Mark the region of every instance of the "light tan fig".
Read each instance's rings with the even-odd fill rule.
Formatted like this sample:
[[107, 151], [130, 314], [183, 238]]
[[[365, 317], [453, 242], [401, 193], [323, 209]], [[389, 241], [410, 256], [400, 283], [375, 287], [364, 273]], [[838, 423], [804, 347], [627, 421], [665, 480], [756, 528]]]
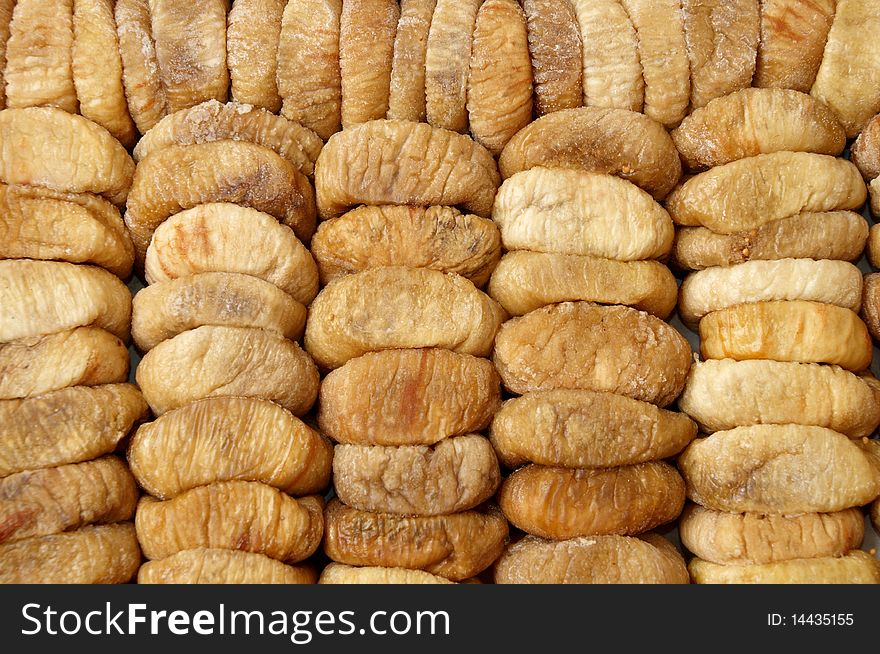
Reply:
[[278, 48], [281, 29], [282, 15], [287, 4], [286, 0], [240, 0], [233, 4], [227, 18], [227, 38], [226, 45], [232, 97], [235, 101], [261, 108], [276, 113], [281, 109], [282, 101], [277, 88], [276, 76], [278, 57]]
[[428, 37], [437, 0], [401, 0], [400, 5], [400, 17], [396, 28], [390, 76], [387, 118], [391, 119], [424, 122], [426, 118], [426, 107], [425, 68]]
[[865, 180], [870, 181], [880, 176], [880, 113], [870, 120], [853, 143], [850, 152], [850, 159], [859, 169]]
[[165, 558], [146, 562], [139, 568], [137, 580], [138, 584], [313, 584], [318, 580], [315, 572], [310, 566], [290, 566], [259, 553], [234, 550], [198, 548], [200, 549], [184, 550]]
[[880, 584], [880, 566], [875, 558], [866, 552], [855, 550], [842, 557], [826, 557], [802, 559], [795, 559], [760, 565], [719, 565], [696, 558], [691, 560], [688, 567], [691, 576], [695, 583], [704, 584]]
[[139, 131], [144, 135], [168, 113], [168, 102], [160, 74], [152, 31], [149, 0], [116, 0], [114, 13], [116, 22], [119, 50], [123, 71], [123, 83], [129, 111]]
[[533, 76], [536, 114], [540, 116], [560, 110], [581, 107], [583, 100], [583, 84], [582, 80], [583, 60], [580, 26], [573, 5], [567, 0], [524, 0], [523, 7], [527, 18], [529, 51]]
[[864, 276], [863, 301], [861, 316], [874, 339], [880, 340], [880, 273], [871, 273]]
[[431, 584], [449, 584], [454, 583], [445, 578], [422, 571], [400, 568], [366, 567], [355, 567], [331, 562], [323, 571], [318, 581], [319, 584], [361, 584], [368, 585]]

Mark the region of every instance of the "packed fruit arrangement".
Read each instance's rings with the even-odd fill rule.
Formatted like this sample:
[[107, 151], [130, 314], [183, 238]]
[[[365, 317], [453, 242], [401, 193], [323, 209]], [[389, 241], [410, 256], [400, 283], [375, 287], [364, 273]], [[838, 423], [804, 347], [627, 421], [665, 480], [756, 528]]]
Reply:
[[[860, 257], [880, 268], [880, 232], [858, 212], [880, 209], [880, 0], [57, 0], [0, 0], [0, 583], [880, 583], [880, 567], [865, 524], [880, 524], [880, 383], [869, 370], [880, 331], [880, 273], [862, 275]], [[670, 319], [699, 334], [698, 355]]]

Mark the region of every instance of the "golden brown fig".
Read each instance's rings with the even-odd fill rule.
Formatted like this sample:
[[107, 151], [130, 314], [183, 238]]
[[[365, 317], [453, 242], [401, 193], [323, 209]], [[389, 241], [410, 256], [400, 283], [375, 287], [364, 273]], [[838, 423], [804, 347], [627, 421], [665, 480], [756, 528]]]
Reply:
[[306, 308], [274, 285], [252, 276], [237, 273], [209, 272], [159, 283], [139, 290], [133, 301], [132, 322], [132, 338], [141, 351], [147, 352], [161, 342], [187, 330], [206, 325], [256, 328], [270, 331], [295, 341], [303, 335], [306, 318]]
[[683, 512], [679, 526], [681, 540], [688, 549], [701, 559], [718, 564], [763, 564], [801, 558], [838, 557], [860, 546], [864, 533], [864, 518], [860, 510], [854, 508], [832, 513], [807, 513], [795, 516], [769, 515], [753, 513], [730, 513], [710, 510], [698, 505], [690, 505]]
[[704, 106], [712, 100], [751, 85], [752, 77], [755, 70], [757, 51], [760, 40], [760, 12], [758, 0], [682, 0], [686, 43], [691, 71], [691, 107], [696, 108]]
[[295, 563], [309, 557], [319, 546], [323, 529], [323, 500], [317, 496], [295, 499], [272, 487], [255, 482], [227, 481], [194, 488], [170, 500], [160, 501], [145, 495], [138, 504], [135, 522], [139, 541], [146, 557], [150, 559], [162, 559], [181, 551], [200, 548], [214, 548], [256, 552], [287, 563]]
[[131, 316], [131, 296], [127, 287], [115, 276], [100, 268], [56, 262], [21, 260], [1, 260], [0, 265], [0, 295], [3, 299], [3, 311], [0, 315], [0, 343], [59, 332], [82, 326], [93, 326], [105, 329], [124, 341], [128, 341]]
[[10, 28], [15, 0], [0, 0], [0, 110], [6, 109], [6, 84], [4, 74], [6, 66], [6, 56], [7, 44], [10, 34]]
[[880, 268], [880, 228], [876, 224], [871, 226], [866, 249], [866, 255], [869, 263], [875, 268]]
[[490, 153], [468, 137], [420, 123], [382, 120], [363, 124], [332, 137], [321, 152], [316, 167], [316, 180], [318, 211], [322, 219], [333, 218], [360, 204], [406, 204], [423, 206], [442, 205], [459, 205], [463, 210], [488, 218], [500, 180], [495, 162]]
[[123, 84], [130, 113], [140, 132], [145, 135], [168, 111], [168, 104], [164, 86], [161, 80], [152, 30], [149, 0], [115, 0], [115, 16], [120, 55], [123, 69]]
[[676, 330], [657, 318], [627, 307], [613, 306], [608, 307], [579, 302], [548, 306], [505, 323], [498, 332], [493, 360], [506, 387], [513, 393], [521, 394], [531, 391], [563, 388], [613, 392], [661, 406], [669, 405], [681, 392], [691, 363], [691, 350], [687, 342]]
[[291, 230], [271, 216], [256, 210], [227, 203], [202, 204], [174, 215], [156, 229], [145, 257], [145, 272], [148, 283], [153, 284], [201, 273], [214, 272], [232, 272], [250, 275], [272, 283], [302, 304], [309, 304], [318, 292], [318, 270], [310, 253]]
[[860, 377], [839, 367], [808, 363], [780, 362], [766, 360], [736, 361], [726, 359], [695, 362], [679, 402], [680, 409], [692, 417], [707, 432], [729, 429], [742, 425], [776, 424], [814, 425], [828, 428], [855, 438], [869, 436], [880, 423], [880, 406], [870, 386]]
[[134, 514], [138, 493], [134, 479], [125, 464], [117, 457], [105, 457], [93, 461], [18, 473], [0, 479], [0, 544], [73, 530], [95, 523], [106, 524], [131, 519]]
[[387, 118], [391, 119], [424, 122], [426, 118], [425, 66], [429, 31], [437, 0], [400, 0], [400, 16], [396, 30], [390, 76], [389, 104]]
[[538, 116], [565, 109], [581, 107], [583, 100], [583, 55], [580, 28], [573, 6], [568, 0], [524, 0], [523, 6], [527, 19], [529, 49], [534, 82], [535, 110]]
[[500, 380], [491, 363], [487, 360], [442, 349], [405, 349], [369, 353], [350, 361], [326, 376], [321, 384], [318, 419], [321, 431], [338, 442], [362, 445], [432, 445], [448, 437], [479, 431], [487, 427], [494, 413], [500, 405]]
[[277, 88], [276, 75], [278, 56], [278, 47], [281, 29], [282, 16], [287, 0], [239, 0], [233, 4], [227, 18], [227, 57], [231, 87], [231, 96], [235, 101], [266, 109], [275, 114], [281, 109], [282, 102]]
[[138, 584], [314, 584], [317, 580], [317, 574], [310, 566], [290, 566], [262, 554], [235, 550], [198, 548], [200, 549], [184, 550], [163, 559], [148, 561], [139, 568], [137, 580]]
[[840, 558], [830, 557], [795, 559], [760, 565], [719, 565], [696, 558], [691, 560], [688, 567], [691, 576], [696, 584], [880, 584], [880, 566], [875, 558], [866, 552], [855, 550]]
[[106, 130], [86, 119], [54, 108], [31, 108], [27, 109], [7, 109], [0, 114], [0, 183], [43, 187], [58, 191], [73, 193], [91, 193], [102, 195], [117, 206], [123, 204], [127, 197], [135, 169], [134, 162], [122, 146]]
[[871, 181], [880, 175], [880, 113], [870, 120], [852, 145], [850, 152], [850, 159], [859, 169], [866, 181]]
[[509, 250], [528, 250], [566, 254], [590, 255], [624, 261], [661, 258], [668, 254], [672, 244], [674, 226], [666, 211], [646, 193], [633, 184], [614, 176], [577, 170], [540, 167], [517, 173], [503, 182], [496, 196], [493, 217], [500, 229], [505, 248]]
[[321, 368], [332, 369], [368, 352], [386, 349], [441, 347], [463, 354], [486, 357], [491, 351], [496, 332], [506, 317], [504, 310], [493, 300], [474, 287], [472, 283], [459, 275], [442, 273], [434, 270], [398, 267], [372, 269], [340, 278], [323, 289], [310, 308], [304, 341], [306, 349]]
[[418, 569], [456, 581], [461, 581], [478, 574], [490, 566], [502, 552], [508, 537], [508, 523], [497, 507], [491, 506], [479, 511], [471, 511], [436, 517], [407, 517], [383, 513], [371, 513], [351, 508], [333, 498], [325, 510], [325, 524], [324, 551], [332, 560], [349, 565], [394, 567]]
[[150, 494], [160, 499], [168, 499], [196, 487], [218, 481], [240, 480], [261, 482], [296, 496], [322, 492], [328, 486], [333, 449], [328, 441], [277, 404], [262, 399], [235, 397], [218, 397], [199, 400], [167, 413], [153, 422], [142, 425], [134, 435], [128, 449], [128, 462], [140, 485]]
[[534, 462], [542, 465], [578, 468], [603, 468], [640, 463], [672, 457], [679, 452], [696, 436], [697, 427], [687, 416], [619, 395], [582, 390], [553, 390], [535, 392], [506, 401], [492, 422], [490, 438], [500, 460], [507, 468], [515, 468], [527, 462]]
[[863, 301], [863, 306], [860, 314], [868, 329], [875, 339], [880, 340], [880, 273], [872, 273], [864, 276]]
[[0, 584], [119, 584], [129, 582], [140, 567], [141, 555], [134, 528], [130, 522], [111, 525], [86, 527], [73, 531], [0, 545]]
[[738, 305], [706, 315], [700, 322], [699, 327], [702, 356], [709, 359], [764, 359], [835, 364], [852, 371], [861, 371], [869, 366], [873, 355], [871, 338], [865, 325], [853, 311], [824, 303], [797, 301], [764, 302]]
[[390, 205], [378, 207], [361, 206], [338, 218], [322, 222], [311, 242], [311, 250], [318, 264], [322, 283], [326, 284], [342, 276], [381, 266], [396, 266], [419, 267], [460, 274], [481, 288], [487, 282], [501, 255], [500, 234], [493, 221], [460, 212], [452, 207], [419, 207]]
[[253, 397], [274, 401], [299, 417], [310, 409], [317, 395], [320, 375], [310, 357], [295, 343], [277, 334], [259, 329], [213, 326], [203, 326], [182, 333], [158, 345], [144, 356], [137, 369], [137, 381], [156, 416], [204, 397], [232, 396]]
[[764, 513], [790, 515], [817, 512], [831, 512], [866, 504], [880, 494], [880, 477], [869, 459], [855, 443], [842, 434], [820, 427], [785, 424], [781, 425], [759, 425], [740, 427], [694, 441], [679, 457], [678, 465], [687, 484], [688, 497], [702, 506], [719, 511]]
[[336, 445], [333, 463], [333, 478], [337, 497], [346, 504], [363, 511], [380, 512], [408, 515], [436, 516], [454, 513], [474, 508], [492, 496], [500, 483], [500, 473], [496, 457], [487, 439], [478, 435], [450, 437], [433, 446], [405, 446], [395, 447], [348, 445]]
[[675, 550], [646, 535], [644, 539], [624, 536], [593, 536], [561, 541], [549, 541], [533, 536], [527, 536], [509, 547], [495, 565], [495, 582], [502, 584], [688, 584], [689, 580], [684, 560]]
[[498, 161], [501, 173], [505, 179], [519, 172], [539, 166], [578, 169], [614, 175], [627, 179], [648, 192], [656, 199], [663, 199], [675, 186], [681, 175], [681, 165], [678, 153], [669, 135], [661, 125], [641, 114], [625, 110], [583, 107], [553, 113], [538, 119], [519, 132], [506, 146]]
[[0, 399], [28, 398], [76, 385], [93, 386], [127, 381], [129, 371], [129, 353], [127, 347], [114, 335], [104, 330], [92, 327], [83, 327], [46, 336], [36, 336], [0, 345]]
[[412, 570], [400, 568], [366, 567], [354, 567], [336, 563], [332, 563], [323, 570], [317, 583], [321, 584], [356, 584], [379, 585], [420, 584], [449, 584], [454, 583], [445, 578], [419, 570]]
[[749, 88], [716, 99], [689, 115], [671, 135], [687, 168], [694, 170], [703, 170], [748, 157], [782, 151], [810, 152], [837, 156], [841, 154], [846, 144], [846, 135], [836, 117], [828, 107], [806, 94], [784, 89], [763, 89]]

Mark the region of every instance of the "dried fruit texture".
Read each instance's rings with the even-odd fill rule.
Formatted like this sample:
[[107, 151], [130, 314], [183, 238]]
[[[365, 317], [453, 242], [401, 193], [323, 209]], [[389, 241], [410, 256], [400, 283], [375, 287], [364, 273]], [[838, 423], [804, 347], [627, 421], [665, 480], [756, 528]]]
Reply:
[[869, 236], [866, 248], [866, 255], [870, 264], [876, 268], [880, 268], [880, 246], [880, 228], [872, 225], [869, 232]]
[[672, 246], [674, 226], [666, 211], [648, 194], [629, 182], [610, 175], [575, 170], [538, 168], [517, 173], [503, 182], [496, 197], [492, 218], [500, 228], [503, 245], [509, 250], [527, 250], [603, 257], [622, 261], [661, 258], [668, 254]]
[[390, 79], [389, 104], [387, 118], [422, 122], [426, 121], [426, 109], [425, 66], [429, 31], [437, 0], [400, 0], [400, 18], [397, 25], [394, 43]]
[[360, 204], [376, 205], [403, 204], [424, 206], [443, 205], [458, 205], [466, 211], [485, 217], [490, 217], [495, 194], [500, 183], [497, 167], [491, 154], [468, 137], [420, 123], [404, 121], [373, 121], [344, 131], [330, 139], [317, 160], [315, 181], [319, 214], [322, 219], [333, 218]]
[[134, 423], [146, 417], [149, 410], [139, 390], [134, 385], [121, 384], [95, 387], [72, 387], [27, 399], [11, 400], [0, 400], [0, 440], [4, 444], [0, 451], [0, 477], [23, 471], [86, 461], [114, 451], [119, 443], [130, 431]]
[[661, 320], [628, 307], [595, 305], [579, 301], [549, 306], [506, 322], [498, 332], [493, 360], [506, 387], [513, 393], [520, 394], [536, 390], [577, 389], [612, 392], [662, 406], [670, 404], [682, 391], [691, 363], [691, 348], [680, 334]]
[[493, 274], [487, 291], [510, 315], [522, 315], [547, 305], [567, 301], [586, 301], [608, 304], [627, 305], [665, 319], [673, 312], [676, 303], [678, 288], [675, 278], [666, 266], [654, 261], [623, 262], [590, 256], [520, 251], [506, 253]]
[[828, 304], [802, 301], [780, 301], [740, 305], [708, 314], [699, 324], [701, 348], [704, 358], [719, 359], [731, 358], [736, 360], [757, 359], [835, 364], [852, 371], [864, 370], [870, 365], [873, 354], [871, 338], [865, 325], [853, 311]]
[[573, 6], [568, 0], [524, 0], [523, 6], [527, 19], [528, 41], [534, 84], [534, 99], [536, 115], [540, 116], [557, 111], [581, 106], [583, 99], [583, 55], [580, 28]]
[[696, 558], [691, 560], [688, 567], [691, 576], [695, 583], [702, 584], [880, 584], [880, 566], [875, 558], [866, 552], [855, 550], [841, 557], [827, 557], [803, 559], [796, 559], [760, 565], [719, 565]]
[[880, 175], [880, 113], [870, 120], [852, 145], [850, 152], [850, 159], [859, 169], [866, 181], [871, 181]]
[[210, 272], [151, 285], [139, 291], [133, 300], [132, 337], [139, 349], [144, 352], [184, 331], [205, 325], [258, 328], [270, 331], [296, 342], [303, 334], [306, 318], [306, 308], [274, 285], [257, 278], [237, 273]]
[[7, 106], [15, 108], [32, 107], [56, 107], [69, 113], [78, 113], [77, 93], [74, 84], [72, 69], [72, 53], [74, 44], [73, 17], [73, 0], [18, 0], [15, 4], [9, 29], [9, 37], [6, 47], [6, 64], [4, 73]]
[[47, 336], [36, 336], [0, 345], [0, 399], [27, 398], [76, 385], [91, 386], [127, 381], [129, 369], [129, 355], [127, 347], [115, 336], [101, 329], [90, 327], [84, 327]]
[[306, 349], [321, 368], [334, 369], [351, 359], [375, 350], [429, 347], [438, 347], [476, 356], [489, 356], [496, 332], [507, 316], [500, 305], [473, 286], [471, 282], [460, 276], [427, 269], [388, 267], [372, 269], [338, 279], [323, 289], [310, 308], [304, 341]]
[[0, 317], [0, 343], [58, 332], [89, 325], [105, 329], [124, 341], [128, 341], [131, 316], [131, 297], [128, 289], [118, 278], [99, 268], [56, 262], [21, 260], [2, 260], [0, 264], [0, 295], [3, 299], [3, 311]]
[[182, 333], [158, 345], [145, 355], [137, 369], [137, 382], [156, 416], [204, 397], [230, 396], [253, 397], [274, 401], [298, 416], [308, 411], [316, 399], [319, 381], [319, 374], [312, 360], [297, 344], [271, 332], [255, 329], [217, 326], [204, 326]]
[[386, 447], [382, 446], [336, 445], [333, 464], [333, 478], [336, 494], [343, 503], [363, 511], [382, 512], [407, 515], [438, 516], [472, 509], [488, 499], [494, 494], [500, 482], [500, 473], [496, 457], [488, 440], [478, 434], [445, 439], [433, 447], [423, 446]]
[[653, 405], [610, 393], [563, 389], [529, 393], [521, 397], [506, 401], [492, 422], [490, 438], [500, 460], [507, 467], [512, 469], [529, 462], [550, 466], [561, 466], [575, 468], [605, 468], [670, 458], [682, 450], [697, 434], [697, 426], [686, 415], [657, 408]]
[[500, 173], [506, 179], [519, 172], [540, 166], [583, 170], [619, 176], [635, 184], [648, 192], [656, 199], [661, 200], [675, 187], [681, 175], [681, 164], [679, 155], [670, 136], [660, 124], [641, 114], [624, 110], [584, 107], [554, 113], [538, 119], [519, 132], [506, 146], [499, 160]]
[[501, 584], [685, 584], [689, 581], [685, 562], [679, 553], [657, 541], [649, 542], [645, 539], [621, 536], [594, 536], [561, 541], [546, 540], [533, 536], [527, 536], [506, 550], [497, 563], [495, 569], [495, 582]]
[[810, 96], [799, 92], [783, 89], [767, 89], [749, 88], [716, 99], [689, 115], [671, 135], [687, 168], [694, 170], [703, 170], [748, 157], [782, 151], [810, 152], [837, 156], [842, 153], [846, 144], [846, 136], [842, 127], [830, 109]]
[[880, 49], [874, 41], [859, 38], [860, 34], [873, 33], [880, 29], [880, 3], [876, 0], [838, 0], [837, 7], [811, 93], [815, 97], [829, 106], [838, 116], [846, 131], [848, 139], [857, 136], [872, 117], [880, 111], [880, 94], [876, 91], [880, 83]]
[[483, 0], [437, 0], [430, 27], [427, 44], [425, 67], [426, 119], [432, 126], [464, 133], [468, 128], [467, 95], [474, 33], [477, 14]]
[[123, 462], [115, 457], [105, 457], [94, 461], [32, 471], [22, 472], [0, 479], [0, 543], [6, 543], [73, 530], [94, 523], [107, 524], [131, 519], [134, 514], [138, 493], [134, 479]]
[[280, 224], [271, 216], [253, 209], [231, 204], [209, 203], [178, 213], [161, 224], [154, 233], [146, 254], [145, 267], [146, 280], [151, 284], [208, 272], [234, 272], [250, 275], [272, 283], [302, 304], [309, 304], [318, 292], [318, 271], [312, 256], [289, 227]]
[[168, 102], [160, 74], [152, 31], [149, 0], [115, 0], [115, 16], [120, 55], [123, 71], [123, 84], [129, 111], [139, 131], [144, 135], [168, 113]]
[[289, 0], [284, 10], [278, 49], [277, 76], [278, 91], [283, 101], [282, 115], [315, 131], [324, 141], [341, 128], [340, 24], [343, 0]]
[[140, 162], [135, 175], [125, 217], [139, 260], [143, 259], [154, 230], [172, 215], [204, 203], [223, 202], [237, 204], [267, 213], [291, 228], [299, 239], [308, 242], [315, 228], [314, 193], [308, 179], [292, 164], [269, 149], [253, 143], [225, 140], [185, 146], [173, 145], [155, 152]]
[[663, 462], [653, 462], [608, 469], [586, 470], [528, 465], [512, 473], [499, 490], [498, 501], [509, 522], [528, 533], [550, 539], [562, 539], [594, 535], [635, 535], [671, 521], [678, 517], [684, 505], [685, 497], [684, 483], [675, 468]]
[[399, 568], [367, 567], [355, 567], [331, 562], [322, 572], [318, 581], [319, 584], [379, 585], [418, 584], [449, 584], [454, 583], [445, 578], [422, 571]]
[[282, 16], [287, 0], [240, 0], [233, 4], [227, 19], [227, 57], [231, 86], [231, 96], [235, 101], [264, 108], [276, 114], [283, 104], [277, 88], [276, 76]]
[[369, 353], [350, 361], [325, 377], [321, 385], [318, 418], [321, 431], [338, 442], [362, 445], [432, 445], [448, 437], [479, 431], [485, 428], [500, 405], [500, 381], [490, 361], [441, 349], [417, 350], [393, 350]]
[[181, 0], [149, 0], [151, 27], [159, 75], [164, 88], [168, 114], [190, 107], [212, 98], [225, 103], [227, 98], [229, 85], [226, 51], [226, 21], [229, 8], [227, 0], [207, 0], [197, 3]]
[[502, 254], [499, 230], [491, 220], [461, 213], [452, 207], [391, 206], [377, 207], [361, 206], [338, 218], [323, 222], [319, 227], [311, 243], [311, 250], [318, 264], [322, 283], [326, 284], [342, 276], [381, 266], [405, 266], [413, 268], [425, 268], [456, 273], [471, 280], [478, 287], [485, 285]]
[[141, 561], [141, 555], [133, 526], [130, 522], [112, 525], [87, 527], [74, 531], [46, 536], [0, 545], [0, 584], [119, 584], [129, 582], [137, 571]]
[[139, 141], [133, 152], [135, 160], [139, 162], [155, 152], [173, 145], [191, 145], [224, 140], [245, 141], [269, 148], [298, 168], [300, 172], [310, 177], [314, 174], [314, 164], [323, 145], [320, 137], [308, 128], [258, 107], [231, 102], [225, 104], [214, 100], [209, 100], [194, 107], [176, 112], [164, 118]]
[[[880, 406], [870, 386], [861, 378], [839, 367], [815, 364], [761, 360], [737, 362], [727, 359], [694, 363], [686, 388], [679, 401], [679, 408], [692, 417], [707, 432], [730, 429], [742, 425], [781, 425], [790, 424], [826, 427], [854, 438], [869, 436], [880, 422]], [[725, 398], [720, 404], [718, 398]]]
[[606, 107], [642, 111], [644, 100], [644, 80], [639, 55], [636, 31], [625, 10], [618, 0], [572, 0], [581, 33], [583, 49], [583, 104], [587, 106]]
[[751, 261], [724, 268], [715, 267], [692, 273], [682, 282], [678, 311], [685, 325], [697, 325], [701, 318], [709, 313], [748, 303], [787, 300], [800, 300], [831, 304], [858, 312], [862, 297], [862, 273], [852, 264], [843, 261], [802, 259], [783, 259], [776, 261]]
[[92, 193], [101, 195], [116, 205], [122, 205], [126, 200], [135, 170], [134, 163], [124, 148], [106, 130], [86, 119], [54, 108], [5, 109], [0, 115], [0, 183], [43, 187], [67, 193]]
[[767, 515], [752, 513], [731, 513], [715, 511], [691, 504], [684, 510], [679, 525], [682, 543], [699, 558], [717, 564], [765, 564], [793, 559], [823, 557], [839, 557], [860, 546], [864, 533], [864, 518], [860, 510], [852, 508], [832, 513], [808, 513], [795, 516]]
[[803, 213], [773, 221], [752, 230], [731, 234], [717, 234], [704, 227], [684, 227], [677, 230], [671, 258], [675, 265], [685, 270], [692, 269], [699, 270], [714, 266], [727, 266], [751, 260], [773, 260], [791, 258], [831, 259], [855, 262], [860, 257], [868, 237], [868, 224], [861, 215], [850, 211], [836, 211], [820, 213]]
[[6, 109], [6, 85], [5, 76], [7, 43], [10, 35], [10, 25], [12, 18], [15, 0], [0, 0], [0, 109]]
[[502, 552], [509, 536], [507, 521], [496, 507], [436, 517], [411, 517], [361, 511], [351, 508], [334, 499], [330, 502], [325, 511], [325, 524], [324, 551], [334, 561], [357, 566], [376, 566], [418, 569], [456, 581], [460, 581], [476, 575], [490, 566]]
[[199, 548], [192, 550], [184, 550], [163, 559], [146, 562], [139, 568], [137, 580], [138, 584], [315, 584], [318, 576], [313, 569], [307, 566], [290, 566], [262, 554], [235, 550]]
[[525, 15], [516, 0], [486, 0], [479, 9], [475, 25], [468, 81], [467, 106], [470, 131], [475, 140], [497, 156], [511, 138], [531, 121], [533, 101], [532, 75]]
[[686, 43], [691, 71], [691, 108], [701, 108], [714, 99], [750, 86], [756, 65], [757, 52], [760, 39], [760, 10], [758, 0], [682, 0]]
[[255, 482], [229, 481], [194, 488], [168, 501], [160, 501], [145, 495], [138, 504], [135, 522], [139, 541], [147, 559], [162, 559], [184, 550], [211, 548], [256, 552], [287, 563], [295, 563], [309, 557], [319, 546], [323, 529], [323, 500], [317, 496], [294, 499], [272, 487]]
[[861, 312], [861, 317], [865, 322], [868, 329], [875, 339], [880, 340], [880, 273], [872, 273], [864, 276], [863, 300], [863, 304]]
[[871, 213], [875, 216], [880, 215], [880, 180], [874, 179], [869, 183], [870, 205]]
[[[329, 442], [277, 404], [265, 400], [237, 397], [217, 397], [197, 401], [165, 414], [155, 421], [141, 426], [132, 438], [128, 451], [128, 462], [140, 485], [150, 494], [161, 499], [168, 499], [193, 488], [217, 481], [241, 480], [262, 482], [295, 496], [321, 492], [328, 486], [333, 450]], [[168, 461], [178, 462], [173, 466], [167, 466]]]

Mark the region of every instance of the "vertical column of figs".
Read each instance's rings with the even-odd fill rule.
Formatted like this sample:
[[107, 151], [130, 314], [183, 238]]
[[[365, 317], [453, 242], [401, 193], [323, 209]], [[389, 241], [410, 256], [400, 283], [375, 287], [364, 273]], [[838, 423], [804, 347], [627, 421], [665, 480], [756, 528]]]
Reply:
[[138, 161], [125, 218], [148, 284], [134, 299], [132, 335], [143, 355], [136, 378], [157, 420], [139, 428], [129, 447], [129, 463], [139, 483], [149, 494], [140, 501], [136, 518], [137, 534], [148, 562], [142, 567], [138, 580], [147, 583], [311, 583], [316, 578], [313, 569], [291, 565], [310, 557], [320, 543], [323, 527], [321, 491], [328, 485], [332, 451], [328, 442], [299, 419], [314, 405], [320, 376], [312, 360], [297, 344], [305, 325], [307, 306], [318, 291], [317, 267], [305, 246], [315, 227], [314, 193], [310, 179], [322, 141], [310, 130], [254, 106], [210, 101], [165, 117], [139, 142], [134, 154]]
[[862, 300], [862, 275], [851, 262], [859, 257], [867, 236], [867, 222], [856, 212], [865, 202], [865, 186], [855, 165], [838, 157], [846, 142], [845, 131], [826, 105], [798, 91], [777, 89], [748, 89], [714, 100], [687, 118], [672, 135], [687, 167], [696, 173], [668, 196], [667, 209], [680, 228], [672, 254], [680, 267], [693, 271], [681, 286], [679, 312], [684, 323], [699, 330], [702, 358], [693, 368], [678, 406], [698, 423], [704, 434], [678, 458], [692, 504], [679, 524], [682, 541], [697, 556], [689, 565], [696, 582], [878, 582], [878, 570], [872, 556], [858, 550], [865, 525], [859, 508], [880, 494], [880, 479], [863, 438], [871, 435], [880, 421], [880, 409], [873, 379], [867, 371], [872, 355], [870, 336], [857, 314]]
[[677, 151], [661, 124], [629, 110], [586, 107], [553, 112], [535, 121], [511, 139], [499, 159], [503, 182], [492, 213], [507, 251], [490, 279], [489, 292], [514, 317], [499, 329], [493, 359], [507, 390], [518, 397], [508, 400], [494, 419], [490, 437], [502, 463], [513, 470], [500, 489], [500, 507], [509, 520], [528, 535], [509, 547], [496, 565], [495, 578], [498, 583], [687, 583], [688, 577], [682, 557], [662, 535], [644, 533], [677, 519], [685, 500], [684, 482], [674, 467], [663, 461], [681, 451], [696, 435], [696, 425], [685, 416], [662, 408], [673, 403], [683, 388], [692, 357], [687, 341], [664, 321], [674, 310], [678, 285], [660, 259], [668, 255], [673, 241], [673, 222], [658, 202], [673, 188], [682, 173]]
[[326, 285], [312, 305], [304, 343], [320, 367], [328, 372], [321, 387], [318, 415], [319, 428], [336, 442], [333, 465], [336, 496], [326, 509], [325, 551], [334, 562], [322, 573], [322, 583], [446, 583], [470, 578], [492, 565], [507, 541], [507, 522], [496, 507], [486, 504], [499, 486], [499, 465], [489, 441], [477, 432], [487, 427], [500, 402], [500, 380], [487, 356], [505, 311], [478, 288], [486, 282], [500, 255], [500, 238], [489, 216], [499, 180], [496, 164], [489, 152], [466, 136], [414, 122], [376, 120], [334, 134], [322, 151], [316, 167], [316, 187], [321, 224], [312, 246]]
[[125, 202], [135, 168], [127, 152], [106, 130], [84, 118], [51, 107], [0, 111], [0, 412], [0, 583], [125, 583], [135, 575], [141, 559], [132, 519], [138, 495], [136, 484], [124, 462], [112, 453], [148, 410], [143, 397], [128, 379], [131, 296], [123, 281], [132, 269], [133, 250], [117, 207]]

